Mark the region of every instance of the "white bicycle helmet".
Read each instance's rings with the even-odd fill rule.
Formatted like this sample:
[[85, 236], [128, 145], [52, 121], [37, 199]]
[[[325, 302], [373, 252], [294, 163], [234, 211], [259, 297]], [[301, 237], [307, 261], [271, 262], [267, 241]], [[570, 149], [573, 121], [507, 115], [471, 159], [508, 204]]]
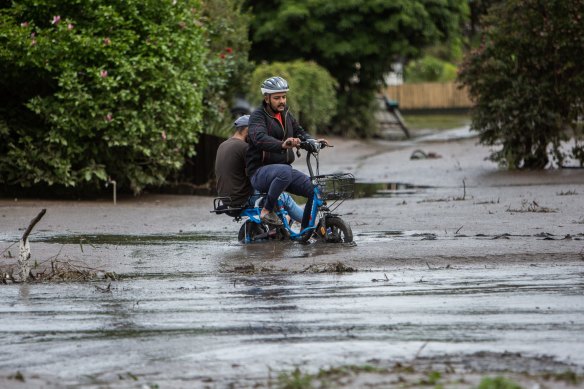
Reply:
[[263, 95], [276, 93], [287, 92], [289, 89], [288, 84], [286, 80], [278, 76], [274, 76], [269, 78], [262, 82], [261, 87], [261, 91]]

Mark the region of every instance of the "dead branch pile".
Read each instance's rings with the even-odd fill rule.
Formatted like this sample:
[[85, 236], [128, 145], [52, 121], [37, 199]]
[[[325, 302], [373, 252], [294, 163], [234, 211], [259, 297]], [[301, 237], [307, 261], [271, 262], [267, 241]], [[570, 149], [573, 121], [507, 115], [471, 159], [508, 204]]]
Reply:
[[[29, 272], [27, 282], [70, 282], [91, 281], [107, 279], [112, 280], [117, 280], [118, 276], [113, 272], [106, 272], [100, 269], [93, 268], [78, 260], [58, 259], [53, 257], [35, 265]], [[7, 265], [0, 265], [0, 283], [7, 284], [23, 282], [19, 275], [20, 267], [16, 264], [11, 264]]]

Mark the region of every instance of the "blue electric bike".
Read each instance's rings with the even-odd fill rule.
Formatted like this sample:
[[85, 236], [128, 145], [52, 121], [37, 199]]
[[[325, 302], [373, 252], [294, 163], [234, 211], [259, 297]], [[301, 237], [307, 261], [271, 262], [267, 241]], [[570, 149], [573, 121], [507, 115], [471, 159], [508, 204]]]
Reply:
[[[349, 243], [353, 241], [353, 235], [350, 226], [334, 211], [347, 199], [353, 198], [355, 180], [353, 175], [349, 173], [330, 174], [324, 175], [319, 175], [319, 152], [326, 147], [333, 147], [313, 140], [301, 142], [296, 154], [300, 157], [300, 148], [307, 151], [306, 159], [310, 177], [313, 187], [313, 200], [309, 225], [300, 231], [294, 231], [288, 221], [287, 212], [279, 199], [276, 213], [282, 222], [282, 226], [273, 227], [261, 222], [260, 217], [264, 195], [252, 196], [247, 206], [239, 207], [228, 207], [230, 198], [220, 197], [214, 199], [214, 214], [225, 214], [232, 217], [237, 221], [247, 218], [239, 230], [238, 240], [243, 243], [248, 243], [276, 239], [282, 240], [289, 239], [306, 243], [313, 239], [321, 240], [328, 243]], [[311, 159], [316, 161], [316, 174], [314, 174]]]

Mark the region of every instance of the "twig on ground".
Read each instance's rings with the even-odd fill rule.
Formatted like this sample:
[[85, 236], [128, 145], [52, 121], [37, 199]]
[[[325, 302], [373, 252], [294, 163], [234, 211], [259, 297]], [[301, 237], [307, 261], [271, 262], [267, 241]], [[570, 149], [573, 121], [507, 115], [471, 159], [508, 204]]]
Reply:
[[428, 343], [428, 341], [427, 341], [419, 348], [414, 357], [414, 359], [417, 359], [422, 351], [426, 346]]
[[386, 278], [378, 279], [372, 279], [372, 282], [389, 282], [389, 279], [386, 273], [384, 273], [384, 277]]

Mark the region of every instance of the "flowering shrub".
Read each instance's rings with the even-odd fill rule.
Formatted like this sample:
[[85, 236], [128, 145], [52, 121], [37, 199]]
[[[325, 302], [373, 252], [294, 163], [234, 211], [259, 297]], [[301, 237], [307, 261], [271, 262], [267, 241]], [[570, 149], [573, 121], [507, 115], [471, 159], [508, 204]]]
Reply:
[[205, 132], [209, 134], [226, 137], [231, 136], [233, 129], [230, 108], [235, 96], [245, 94], [252, 66], [248, 59], [248, 53], [251, 44], [248, 37], [248, 28], [251, 16], [241, 10], [243, 4], [238, 0], [212, 0], [203, 2], [202, 12], [206, 31], [207, 44], [209, 48], [209, 54], [206, 61], [207, 77], [207, 86], [204, 96], [204, 107], [203, 120]]
[[0, 184], [24, 187], [33, 185], [75, 187], [97, 186], [112, 178], [121, 187], [131, 188], [136, 194], [147, 185], [157, 185], [163, 183], [167, 174], [180, 168], [186, 155], [191, 155], [199, 134], [202, 130], [202, 103], [206, 71], [204, 65], [206, 54], [203, 26], [199, 19], [198, 0], [127, 0], [115, 2], [104, 0], [23, 0], [0, 8], [0, 110]]

